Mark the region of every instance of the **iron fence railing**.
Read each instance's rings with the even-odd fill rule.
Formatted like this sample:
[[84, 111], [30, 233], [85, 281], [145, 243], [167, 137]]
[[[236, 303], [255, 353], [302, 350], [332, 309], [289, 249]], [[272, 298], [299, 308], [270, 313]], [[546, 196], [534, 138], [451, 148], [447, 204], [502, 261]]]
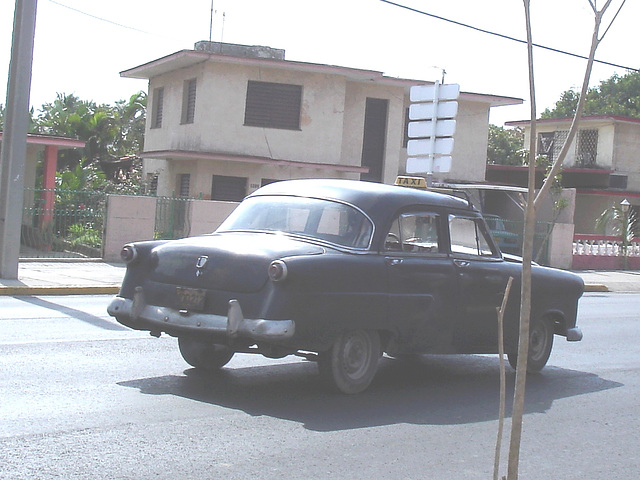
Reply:
[[154, 237], [157, 239], [173, 239], [187, 237], [190, 233], [191, 226], [190, 221], [191, 216], [190, 211], [192, 201], [188, 198], [183, 198], [157, 197], [156, 203], [155, 226], [155, 232]]
[[50, 189], [25, 189], [22, 227], [21, 232], [21, 257], [59, 257], [63, 256], [82, 257], [101, 257], [101, 253], [106, 194], [102, 192]]

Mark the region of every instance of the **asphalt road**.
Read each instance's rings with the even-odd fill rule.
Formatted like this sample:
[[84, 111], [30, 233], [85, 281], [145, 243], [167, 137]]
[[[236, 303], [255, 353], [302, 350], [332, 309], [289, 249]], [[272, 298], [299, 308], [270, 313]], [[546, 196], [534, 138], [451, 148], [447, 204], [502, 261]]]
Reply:
[[[297, 358], [274, 360], [240, 354], [218, 375], [200, 375], [182, 361], [174, 338], [157, 338], [124, 329], [104, 313], [109, 296], [49, 297], [0, 297], [0, 479], [276, 479], [492, 479], [498, 412], [498, 360], [496, 356], [426, 356], [413, 363], [384, 359], [371, 389], [358, 396], [329, 394], [318, 381], [315, 364]], [[583, 342], [572, 345], [557, 337], [550, 363], [543, 373], [529, 378], [519, 478], [528, 480], [638, 478], [640, 470], [639, 370], [640, 294], [589, 294], [581, 301], [579, 323], [585, 335]], [[508, 370], [509, 403], [514, 374]], [[506, 464], [506, 438], [503, 456]]]

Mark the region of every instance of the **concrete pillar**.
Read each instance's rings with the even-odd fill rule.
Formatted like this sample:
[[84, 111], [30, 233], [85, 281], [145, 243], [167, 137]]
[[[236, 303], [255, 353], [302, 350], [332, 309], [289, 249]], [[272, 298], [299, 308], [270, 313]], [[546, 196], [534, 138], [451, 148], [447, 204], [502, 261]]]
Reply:
[[43, 182], [43, 190], [41, 197], [43, 209], [40, 218], [40, 228], [45, 228], [49, 225], [53, 218], [55, 203], [55, 177], [57, 166], [57, 161], [58, 147], [54, 146], [45, 146], [44, 155]]
[[108, 195], [107, 200], [107, 205], [105, 223], [105, 232], [103, 242], [103, 259], [108, 262], [121, 262], [120, 251], [123, 245], [130, 242], [154, 239], [156, 203], [156, 197], [146, 197], [115, 195]]

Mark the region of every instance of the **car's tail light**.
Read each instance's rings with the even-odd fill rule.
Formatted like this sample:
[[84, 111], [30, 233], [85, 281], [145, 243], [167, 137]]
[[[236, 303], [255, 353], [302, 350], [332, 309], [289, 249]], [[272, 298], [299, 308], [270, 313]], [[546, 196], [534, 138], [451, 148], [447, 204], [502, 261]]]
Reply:
[[275, 282], [279, 282], [285, 280], [287, 276], [287, 267], [283, 260], [275, 260], [269, 265], [268, 270], [268, 274], [270, 279]]
[[130, 244], [126, 244], [122, 249], [120, 253], [120, 255], [123, 261], [128, 264], [136, 260], [138, 255], [135, 246]]

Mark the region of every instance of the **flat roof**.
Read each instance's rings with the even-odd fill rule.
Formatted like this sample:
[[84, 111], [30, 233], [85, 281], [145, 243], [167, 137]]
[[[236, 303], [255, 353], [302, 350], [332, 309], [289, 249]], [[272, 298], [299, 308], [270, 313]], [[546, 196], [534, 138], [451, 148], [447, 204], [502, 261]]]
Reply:
[[[343, 76], [352, 81], [365, 83], [369, 82], [408, 89], [415, 85], [430, 85], [434, 83], [430, 81], [407, 79], [385, 76], [383, 72], [346, 67], [267, 58], [240, 57], [193, 50], [182, 50], [120, 72], [120, 76], [125, 78], [148, 79], [173, 71], [208, 62], [242, 65], [293, 71]], [[514, 97], [466, 92], [461, 92], [459, 99], [474, 102], [487, 103], [491, 106], [502, 106], [523, 104], [523, 99]]]

